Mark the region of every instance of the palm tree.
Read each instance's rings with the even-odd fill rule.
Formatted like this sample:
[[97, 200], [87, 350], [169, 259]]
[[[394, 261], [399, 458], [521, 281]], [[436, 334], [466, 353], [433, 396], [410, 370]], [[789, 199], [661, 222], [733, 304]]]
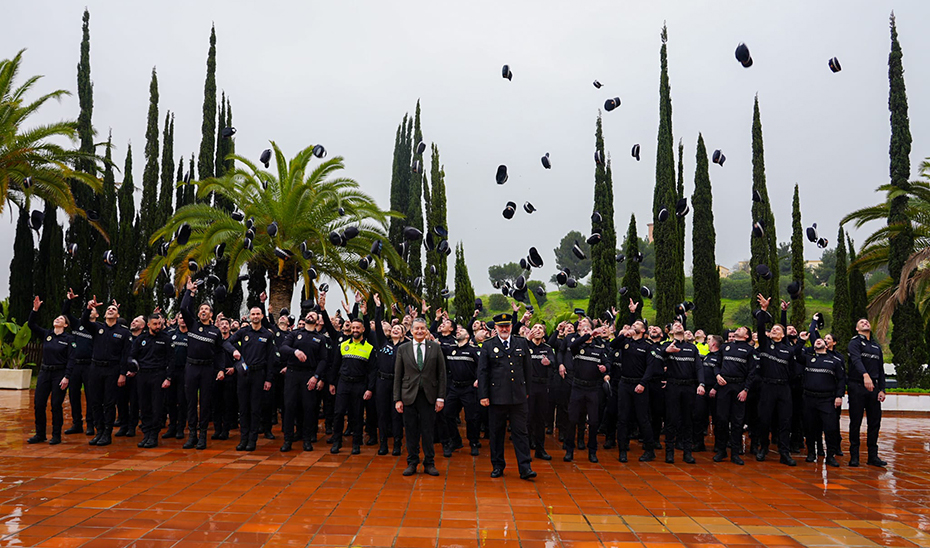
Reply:
[[[192, 258], [202, 267], [216, 258], [215, 249], [222, 244], [229, 262], [227, 285], [234, 283], [245, 265], [258, 263], [270, 273], [270, 303], [273, 311], [290, 304], [297, 279], [304, 280], [304, 297], [316, 296], [315, 284], [307, 270], [313, 268], [318, 276], [331, 278], [345, 291], [379, 292], [383, 296], [390, 296], [386, 278], [385, 259], [396, 273], [404, 274], [400, 256], [387, 242], [387, 222], [400, 214], [380, 209], [371, 197], [359, 190], [359, 184], [355, 180], [333, 176], [345, 167], [341, 156], [324, 161], [310, 171], [309, 164], [314, 157], [314, 146], [308, 146], [289, 161], [272, 141], [274, 172], [262, 169], [245, 157], [233, 154], [226, 158], [237, 163], [225, 176], [196, 182], [198, 198], [203, 199], [214, 193], [225, 198], [233, 207], [232, 213], [203, 203], [190, 204], [179, 209], [162, 229], [152, 235], [150, 246], [162, 238], [167, 242], [185, 223], [191, 227], [191, 236], [185, 246], [172, 241], [166, 256], [155, 256], [141, 276], [141, 283], [154, 285], [163, 266], [174, 267], [176, 282], [184, 281], [190, 273], [188, 262]], [[360, 259], [368, 256], [376, 239], [386, 243], [368, 269], [361, 268]], [[342, 245], [331, 243], [331, 233], [342, 234], [348, 227], [356, 227], [359, 234]], [[251, 251], [246, 245], [247, 227], [232, 216], [239, 214], [255, 228]], [[267, 228], [276, 222], [277, 233], [272, 238]], [[306, 244], [306, 255], [301, 250], [302, 244]], [[279, 249], [287, 254], [279, 257]], [[400, 287], [399, 280], [391, 280]]]
[[[914, 237], [914, 251], [905, 263], [899, 280], [888, 277], [875, 284], [869, 291], [869, 315], [876, 320], [875, 332], [882, 340], [887, 332], [896, 304], [904, 302], [909, 294], [914, 296], [925, 323], [930, 320], [930, 269], [927, 264], [930, 259], [930, 161], [925, 160], [921, 165], [922, 180], [909, 182], [910, 188], [906, 191], [890, 184], [880, 186], [877, 191], [887, 193], [885, 202], [854, 211], [842, 219], [841, 224], [852, 223], [858, 228], [871, 221], [887, 221], [892, 200], [902, 194], [908, 196], [907, 216], [911, 221], [910, 227]], [[908, 228], [907, 224], [885, 224], [864, 240], [862, 249], [855, 263], [863, 272], [876, 271], [888, 265], [890, 238]]]
[[64, 90], [58, 90], [44, 95], [29, 103], [23, 98], [42, 76], [33, 76], [17, 87], [13, 84], [18, 75], [24, 50], [20, 50], [13, 59], [0, 60], [0, 213], [4, 212], [7, 202], [12, 202], [22, 208], [27, 208], [31, 197], [36, 196], [59, 207], [71, 216], [84, 214], [77, 206], [71, 190], [71, 181], [78, 181], [97, 191], [102, 186], [95, 176], [76, 171], [72, 168], [80, 158], [97, 163], [102, 161], [98, 156], [63, 147], [52, 141], [63, 138], [71, 142], [78, 142], [77, 121], [65, 121], [24, 129], [25, 121], [51, 99], [59, 100], [70, 93]]

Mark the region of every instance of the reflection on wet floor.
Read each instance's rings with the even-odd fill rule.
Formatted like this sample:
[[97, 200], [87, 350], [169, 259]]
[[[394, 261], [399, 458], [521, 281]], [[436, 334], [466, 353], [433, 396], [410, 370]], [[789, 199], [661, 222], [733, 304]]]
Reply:
[[618, 463], [614, 451], [601, 451], [600, 464], [562, 462], [554, 438], [546, 438], [554, 460], [532, 464], [540, 476], [533, 482], [521, 481], [512, 464], [501, 481], [492, 479], [486, 441], [478, 458], [459, 451], [450, 459], [436, 458], [442, 475], [403, 477], [404, 457], [376, 456], [377, 447], [363, 446], [361, 455], [330, 455], [322, 442], [314, 452], [279, 453], [280, 440], [260, 440], [257, 452], [235, 452], [237, 440], [211, 441], [206, 451], [184, 451], [178, 439], [146, 451], [135, 447], [140, 438], [115, 438], [114, 445], [104, 448], [89, 447], [83, 435], [67, 436], [61, 446], [26, 445], [33, 421], [30, 393], [2, 391], [0, 399], [0, 542], [4, 546], [86, 547], [91, 548], [143, 547], [290, 546], [464, 547], [739, 546], [930, 546], [930, 451], [926, 439], [930, 418], [884, 418], [880, 442], [882, 457], [890, 463], [886, 470], [869, 467], [830, 469], [800, 461], [796, 468], [748, 459], [745, 467], [711, 462], [711, 453], [696, 453], [698, 464]]

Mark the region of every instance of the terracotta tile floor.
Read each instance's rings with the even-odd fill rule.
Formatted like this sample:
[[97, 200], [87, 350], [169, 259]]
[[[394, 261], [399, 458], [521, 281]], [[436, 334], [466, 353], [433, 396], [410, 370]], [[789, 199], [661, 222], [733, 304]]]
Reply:
[[613, 451], [601, 451], [601, 464], [561, 462], [561, 450], [551, 462], [533, 462], [539, 477], [532, 482], [518, 480], [513, 463], [502, 480], [492, 480], [486, 442], [478, 459], [460, 451], [450, 459], [438, 458], [439, 477], [403, 477], [404, 458], [376, 457], [376, 447], [364, 447], [360, 456], [330, 455], [322, 443], [313, 453], [279, 453], [280, 440], [260, 440], [258, 450], [250, 454], [235, 452], [236, 440], [212, 442], [206, 451], [184, 451], [175, 439], [154, 450], [136, 449], [138, 438], [118, 440], [106, 449], [87, 446], [84, 435], [68, 436], [60, 446], [24, 444], [32, 429], [31, 393], [1, 391], [0, 400], [0, 545], [74, 548], [267, 546], [272, 547], [336, 546], [409, 547], [555, 547], [686, 546], [930, 546], [930, 446], [925, 433], [930, 429], [930, 418], [885, 418], [880, 448], [889, 465], [886, 471], [870, 467], [830, 469], [801, 462], [797, 468], [748, 459], [745, 467], [712, 463], [708, 453], [697, 454], [698, 465], [632, 462], [621, 466]]

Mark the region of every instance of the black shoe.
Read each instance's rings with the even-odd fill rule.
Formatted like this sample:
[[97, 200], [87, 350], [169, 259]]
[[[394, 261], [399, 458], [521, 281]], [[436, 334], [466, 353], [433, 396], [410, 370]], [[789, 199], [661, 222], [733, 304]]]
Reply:
[[325, 435], [330, 436], [333, 434], [333, 430], [332, 426], [327, 426], [325, 429]]
[[417, 469], [417, 465], [413, 464], [409, 464], [405, 469], [402, 474], [404, 476], [411, 476], [416, 474]]
[[623, 463], [627, 463], [628, 461], [627, 451], [620, 451], [619, 454], [619, 462]]
[[399, 441], [395, 441], [394, 446], [392, 452], [392, 456], [400, 456], [402, 451], [400, 442]]
[[812, 453], [808, 453], [807, 457], [805, 459], [806, 462], [811, 463], [816, 462], [817, 457], [815, 452], [810, 452]]
[[560, 432], [558, 439], [559, 443], [564, 443], [565, 439], [565, 438], [564, 434]]
[[674, 446], [667, 443], [666, 446], [665, 462], [670, 464], [674, 464]]
[[793, 467], [797, 465], [797, 462], [788, 454], [781, 454], [779, 462], [788, 466]]
[[761, 451], [759, 451], [756, 455], [755, 457], [758, 462], [762, 462], [766, 460], [766, 456], [765, 452]]
[[157, 432], [150, 437], [148, 441], [145, 445], [144, 448], [149, 449], [158, 447], [158, 439]]
[[214, 432], [210, 437], [211, 440], [219, 440], [221, 435], [221, 432], [217, 430], [217, 431]]
[[206, 432], [202, 432], [199, 437], [195, 447], [198, 450], [205, 450], [207, 446], [207, 439]]
[[731, 458], [731, 462], [740, 466], [744, 465], [744, 461], [743, 460], [740, 456], [736, 455], [732, 455]]
[[834, 456], [839, 457], [843, 457], [844, 455], [843, 451], [841, 449], [837, 449], [834, 453]]
[[491, 473], [490, 476], [492, 478], [499, 478], [503, 476], [503, 469], [499, 468], [494, 468]]
[[885, 467], [887, 464], [887, 462], [882, 460], [876, 456], [872, 456], [867, 459], [867, 464], [871, 466], [881, 467]]
[[589, 452], [589, 456], [588, 458], [590, 463], [598, 463], [599, 461], [597, 457], [596, 452]]
[[654, 460], [655, 460], [656, 456], [654, 451], [652, 450], [648, 450], [643, 453], [639, 459], [640, 462], [650, 462]]
[[280, 452], [287, 452], [291, 451], [292, 447], [292, 443], [289, 439], [285, 439], [280, 449]]
[[534, 458], [537, 458], [543, 460], [549, 461], [553, 458], [543, 449], [537, 449], [535, 452]]
[[825, 458], [825, 463], [829, 466], [835, 467], [839, 467], [839, 464], [835, 457], [831, 455], [832, 456]]
[[[531, 469], [527, 469], [520, 472], [520, 478], [524, 480], [529, 480], [537, 477], [537, 473]], [[596, 455], [595, 458], [596, 460]]]
[[563, 461], [566, 462], [572, 462], [573, 460], [573, 455], [574, 449], [566, 449], [565, 455], [563, 457]]
[[439, 472], [434, 465], [426, 465], [428, 466], [424, 466], [424, 472], [429, 475], [432, 476], [439, 476]]
[[340, 450], [341, 446], [341, 442], [334, 442], [331, 447], [330, 449], [330, 453], [333, 454], [338, 454]]
[[219, 432], [217, 436], [213, 439], [222, 440], [228, 440], [229, 438], [229, 430], [224, 430], [220, 432]]
[[373, 436], [369, 436], [365, 443], [366, 446], [370, 446], [377, 445], [379, 442], [377, 438]]
[[79, 434], [85, 431], [81, 423], [74, 423], [72, 427], [64, 431], [65, 436], [66, 435]]
[[586, 445], [585, 445], [584, 441], [579, 440], [576, 446], [578, 450], [583, 451], [586, 449]]
[[148, 442], [150, 437], [149, 435], [145, 435], [143, 438], [137, 445], [138, 448], [145, 448], [145, 447]]
[[162, 439], [166, 439], [173, 438], [177, 435], [177, 430], [175, 426], [169, 426], [165, 433], [161, 436]]
[[707, 446], [703, 443], [701, 443], [697, 445], [692, 449], [692, 452], [706, 452], [707, 450]]
[[360, 446], [357, 444], [353, 444], [353, 446], [351, 452], [352, 455], [356, 455], [360, 454]]
[[49, 441], [49, 445], [57, 445], [61, 443], [61, 436], [59, 435], [54, 435], [54, 433]]
[[126, 437], [128, 436], [129, 428], [124, 426], [119, 429], [113, 436], [116, 437]]
[[182, 447], [184, 449], [194, 449], [197, 444], [198, 440], [197, 434], [194, 432], [190, 432], [187, 440]]
[[604, 443], [602, 447], [606, 450], [611, 450], [615, 445], [615, 443], [613, 439], [607, 438]]
[[264, 432], [264, 438], [268, 440], [272, 440], [276, 439], [275, 436], [271, 430], [268, 430]]
[[851, 467], [859, 467], [860, 465], [860, 461], [858, 456], [855, 456], [851, 457], [848, 465]]
[[386, 455], [389, 451], [387, 442], [385, 441], [381, 442], [379, 449], [377, 453], [380, 456]]
[[47, 441], [47, 437], [43, 435], [42, 436], [36, 435], [35, 435], [30, 438], [27, 441], [28, 444], [34, 444], [41, 443]]
[[335, 437], [331, 436], [325, 439], [325, 443], [330, 444], [331, 444], [334, 442], [334, 438]]
[[256, 449], [256, 440], [251, 438], [250, 438], [246, 446], [245, 450], [248, 452], [255, 451]]
[[176, 435], [175, 434], [175, 439], [181, 440], [182, 439], [185, 437], [183, 428], [179, 428], [181, 429], [178, 429]]
[[727, 456], [727, 455], [725, 451], [717, 451], [713, 457], [713, 461], [718, 463], [723, 461]]
[[109, 430], [105, 430], [102, 436], [97, 442], [96, 446], [106, 446], [112, 444], [111, 434]]
[[239, 442], [236, 447], [236, 451], [247, 451], [248, 441], [245, 437], [241, 437]]
[[479, 456], [479, 445], [475, 445], [471, 446], [471, 455], [474, 456]]
[[817, 451], [817, 456], [820, 457], [824, 457], [826, 456], [825, 452], [822, 448], [818, 448]]
[[99, 441], [102, 437], [102, 431], [96, 433], [92, 439], [88, 442], [89, 445], [96, 446]]
[[309, 452], [309, 451], [313, 451], [313, 446], [311, 442], [307, 441], [303, 441], [303, 450]]
[[451, 445], [447, 444], [443, 444], [443, 457], [447, 458], [451, 458], [452, 456], [452, 450]]
[[87, 429], [86, 427], [85, 435], [90, 436], [94, 436], [95, 434], [95, 429], [93, 425], [88, 424]]
[[683, 461], [687, 464], [695, 464], [695, 460], [691, 452], [686, 450], [684, 451], [683, 452]]

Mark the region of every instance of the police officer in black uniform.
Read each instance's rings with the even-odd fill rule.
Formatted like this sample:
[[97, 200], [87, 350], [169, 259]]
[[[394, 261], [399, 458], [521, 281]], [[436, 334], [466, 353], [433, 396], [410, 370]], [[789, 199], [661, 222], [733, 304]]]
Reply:
[[258, 435], [262, 428], [262, 405], [264, 394], [271, 390], [274, 371], [278, 356], [273, 333], [262, 325], [264, 314], [260, 307], [251, 307], [249, 314], [249, 325], [241, 328], [223, 343], [223, 347], [237, 363], [235, 376], [237, 385], [240, 431], [240, 442], [236, 448], [237, 451], [255, 451]]
[[551, 456], [546, 451], [544, 446], [545, 436], [545, 414], [549, 406], [548, 395], [551, 372], [554, 368], [555, 356], [553, 350], [546, 342], [545, 326], [541, 323], [537, 323], [532, 326], [528, 343], [532, 360], [532, 374], [529, 392], [528, 405], [528, 428], [530, 440], [535, 449], [534, 457], [544, 460], [551, 460]]
[[63, 403], [73, 367], [73, 336], [65, 330], [69, 326], [67, 318], [61, 314], [53, 320], [53, 329], [47, 330], [36, 324], [38, 311], [43, 302], [35, 295], [32, 310], [28, 319], [28, 324], [33, 335], [42, 340], [42, 363], [39, 369], [34, 402], [36, 433], [26, 441], [31, 444], [47, 441], [47, 431], [46, 406], [51, 397], [52, 427], [51, 445], [61, 444], [61, 435], [64, 418], [63, 413]]
[[588, 441], [587, 446], [590, 462], [597, 463], [597, 435], [599, 423], [599, 403], [601, 384], [609, 380], [605, 345], [600, 339], [606, 337], [607, 328], [601, 326], [593, 330], [589, 318], [581, 318], [578, 323], [578, 336], [569, 344], [573, 357], [574, 377], [569, 408], [571, 426], [569, 431], [571, 435], [566, 437], [566, 451], [563, 460], [570, 463], [573, 459], [575, 440], [574, 429], [584, 430], [584, 418], [587, 414], [588, 428]]
[[[143, 440], [138, 443], [139, 448], [153, 448], [158, 446], [158, 438], [163, 424], [161, 420], [165, 390], [170, 389], [175, 378], [173, 365], [174, 353], [170, 336], [162, 330], [163, 316], [157, 312], [150, 315], [147, 320], [147, 328], [134, 339], [130, 354], [130, 361], [137, 370], [137, 385]], [[128, 367], [122, 372], [120, 381], [125, 383], [130, 368]]]
[[[220, 331], [212, 324], [213, 312], [212, 306], [207, 303], [200, 304], [196, 318], [193, 311], [193, 296], [197, 290], [197, 285], [190, 278], [179, 306], [181, 316], [188, 326], [188, 352], [185, 375], [185, 389], [188, 402], [188, 418], [189, 438], [182, 448], [204, 450], [207, 445], [207, 432], [212, 411], [212, 396], [214, 382], [225, 378], [224, 368], [225, 356], [222, 347], [223, 340]], [[200, 413], [198, 417], [198, 401]]]
[[364, 402], [371, 399], [375, 385], [375, 370], [373, 366], [373, 348], [366, 339], [367, 321], [362, 317], [354, 317], [351, 321], [351, 336], [349, 340], [342, 342], [336, 350], [338, 356], [330, 378], [329, 388], [331, 394], [336, 396], [333, 427], [333, 442], [329, 452], [336, 455], [340, 451], [343, 437], [344, 419], [348, 414], [348, 423], [353, 435], [352, 454], [359, 454], [364, 424], [362, 415], [364, 407]]
[[441, 415], [443, 422], [441, 432], [444, 457], [451, 457], [453, 451], [463, 447], [463, 443], [456, 421], [461, 410], [465, 410], [466, 436], [470, 442], [471, 456], [477, 456], [481, 445], [479, 438], [477, 390], [477, 369], [480, 356], [480, 348], [470, 344], [469, 335], [464, 327], [456, 325], [455, 345], [440, 343], [446, 363], [448, 382], [444, 405]]
[[[225, 350], [219, 358], [222, 362], [221, 366], [224, 371], [224, 379], [213, 382], [212, 413], [212, 418], [214, 426], [214, 432], [211, 436], [212, 440], [228, 440], [230, 430], [235, 430], [238, 422], [238, 404], [236, 372], [232, 358]], [[216, 318], [214, 324], [221, 334], [221, 345], [232, 336], [231, 323], [221, 312]]]
[[[620, 382], [618, 386], [618, 407], [617, 438], [620, 462], [627, 462], [629, 447], [629, 426], [634, 415], [638, 424], [645, 448], [644, 454], [638, 459], [643, 462], [655, 460], [653, 431], [651, 426], [649, 398], [652, 396], [643, 380], [648, 366], [653, 344], [646, 337], [646, 327], [643, 321], [632, 318], [631, 326], [625, 331], [621, 331], [611, 343], [611, 347], [622, 351], [620, 361]], [[631, 300], [631, 310], [635, 313], [637, 303]], [[662, 397], [660, 392], [653, 397]]]
[[318, 324], [318, 312], [311, 311], [307, 314], [304, 328], [289, 331], [279, 349], [282, 356], [286, 358], [287, 367], [284, 376], [284, 409], [283, 422], [284, 440], [280, 451], [285, 452], [290, 451], [295, 437], [295, 423], [298, 411], [303, 413], [301, 437], [304, 451], [313, 451], [312, 439], [317, 426], [319, 414], [319, 399], [327, 378], [329, 361], [326, 337], [315, 329]]
[[558, 430], [558, 440], [563, 444], [570, 426], [568, 407], [573, 379], [573, 375], [570, 368], [571, 362], [571, 353], [567, 345], [567, 340], [575, 335], [574, 325], [567, 321], [559, 324], [554, 340], [549, 340], [555, 354], [557, 366], [553, 369], [550, 379], [549, 390], [550, 406], [554, 415], [553, 422], [553, 428]]
[[840, 440], [838, 426], [835, 416], [842, 404], [842, 399], [846, 389], [846, 382], [843, 361], [827, 351], [825, 340], [817, 336], [817, 331], [813, 329], [809, 332], [800, 334], [802, 339], [813, 338], [813, 352], [806, 352], [803, 357], [802, 384], [804, 392], [804, 418], [807, 430], [807, 444], [808, 454], [805, 462], [815, 462], [817, 455], [815, 443], [820, 437], [820, 431], [824, 432], [827, 444], [825, 464], [838, 468], [839, 464], [835, 457]]
[[165, 402], [169, 424], [161, 439], [184, 439], [184, 430], [188, 409], [184, 380], [186, 375], [187, 350], [188, 346], [188, 328], [182, 316], [176, 317], [177, 325], [170, 333], [172, 345], [172, 361], [173, 371], [171, 377], [171, 385], [166, 389]]
[[716, 403], [716, 369], [719, 365], [723, 343], [722, 337], [718, 335], [708, 335], [705, 340], [708, 347], [708, 353], [702, 357], [702, 365], [704, 373], [705, 387], [705, 394], [696, 397], [693, 424], [692, 449], [695, 453], [706, 451], [705, 436], [708, 431], [711, 416], [715, 415]]
[[746, 327], [739, 327], [734, 334], [734, 341], [725, 344], [721, 356], [720, 364], [716, 371], [717, 391], [717, 415], [715, 419], [715, 451], [714, 462], [725, 460], [728, 444], [731, 450], [731, 460], [734, 464], [743, 465], [743, 461], [739, 454], [742, 447], [742, 437], [745, 412], [745, 404], [748, 393], [748, 388], [754, 381], [758, 358], [756, 351], [749, 343], [750, 334]]
[[494, 320], [498, 335], [485, 341], [481, 349], [478, 371], [478, 395], [480, 405], [489, 408], [489, 436], [492, 467], [491, 478], [500, 478], [506, 465], [504, 454], [504, 442], [508, 419], [511, 427], [511, 435], [521, 479], [532, 479], [538, 475], [532, 470], [527, 430], [527, 380], [532, 377], [532, 362], [526, 340], [511, 334], [513, 316], [506, 313], [495, 316]]
[[374, 356], [376, 375], [374, 398], [377, 411], [380, 448], [377, 455], [386, 455], [388, 451], [388, 436], [394, 439], [392, 456], [400, 456], [402, 451], [403, 427], [403, 416], [396, 410], [393, 399], [393, 389], [395, 373], [396, 353], [398, 347], [406, 341], [404, 334], [404, 327], [399, 323], [391, 326], [389, 338], [385, 334], [382, 325], [384, 309], [379, 294], [375, 293], [372, 298], [376, 306], [375, 315], [375, 327], [369, 335], [369, 341], [375, 349]]
[[[70, 288], [62, 305], [61, 315], [65, 317], [74, 337], [73, 348], [74, 348], [73, 363], [69, 378], [69, 388], [68, 392], [72, 419], [72, 427], [63, 432], [67, 435], [84, 433], [83, 421], [81, 387], [84, 387], [89, 406], [90, 396], [88, 392], [88, 385], [93, 349], [93, 339], [89, 332], [81, 325], [79, 318], [71, 316], [71, 301], [78, 297]], [[86, 435], [93, 436], [95, 433], [93, 416], [88, 406], [86, 420]], [[96, 321], [98, 317], [97, 310], [91, 310], [91, 321]]]
[[860, 429], [864, 411], [867, 415], [867, 445], [868, 455], [867, 464], [883, 468], [887, 463], [879, 458], [877, 441], [881, 423], [881, 404], [885, 399], [885, 376], [882, 351], [881, 346], [871, 338], [871, 326], [868, 320], [864, 318], [858, 321], [856, 326], [857, 334], [848, 344], [849, 366], [849, 420], [850, 466], [859, 466]]
[[119, 308], [115, 301], [107, 307], [104, 317], [104, 322], [91, 321], [91, 310], [102, 305], [94, 297], [88, 304], [81, 317], [81, 324], [93, 337], [92, 367], [89, 381], [91, 385], [89, 406], [93, 411], [96, 433], [95, 437], [90, 440], [89, 445], [104, 446], [112, 444], [112, 431], [115, 418], [118, 381], [121, 372], [125, 370], [130, 350], [130, 331], [123, 325], [119, 323]]

